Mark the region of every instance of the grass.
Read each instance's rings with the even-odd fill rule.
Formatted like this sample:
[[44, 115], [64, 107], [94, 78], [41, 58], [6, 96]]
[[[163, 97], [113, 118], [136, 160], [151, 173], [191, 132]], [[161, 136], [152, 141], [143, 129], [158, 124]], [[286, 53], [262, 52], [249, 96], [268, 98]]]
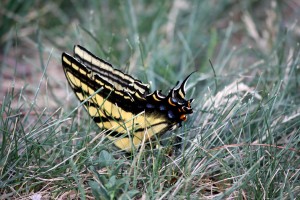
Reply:
[[[0, 199], [10, 198], [23, 199], [37, 198], [112, 199], [168, 199], [295, 199], [300, 195], [299, 126], [299, 32], [299, 4], [295, 1], [225, 1], [215, 4], [210, 1], [167, 1], [151, 3], [144, 1], [129, 0], [116, 3], [111, 1], [91, 1], [87, 4], [57, 1], [45, 4], [27, 0], [26, 6], [10, 1], [3, 3], [1, 10], [3, 28], [0, 32], [1, 52], [0, 89]], [[188, 83], [188, 96], [195, 99], [193, 103], [194, 112], [180, 129], [168, 132], [161, 137], [162, 148], [146, 149], [129, 156], [116, 149], [105, 137], [105, 130], [100, 130], [89, 117], [68, 87], [63, 73], [60, 59], [62, 51], [71, 52], [74, 44], [80, 44], [124, 71], [150, 84], [152, 89], [163, 89], [164, 93], [193, 71], [197, 71]], [[176, 140], [175, 136], [180, 137], [182, 143], [177, 146], [169, 140]]]

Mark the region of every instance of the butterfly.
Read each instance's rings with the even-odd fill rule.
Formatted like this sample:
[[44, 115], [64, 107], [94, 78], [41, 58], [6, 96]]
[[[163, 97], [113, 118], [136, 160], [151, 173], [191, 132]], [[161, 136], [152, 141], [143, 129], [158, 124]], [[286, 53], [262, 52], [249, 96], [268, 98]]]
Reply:
[[186, 93], [185, 88], [186, 83], [191, 74], [184, 79], [180, 85], [177, 84], [167, 95], [162, 94], [161, 90], [156, 90], [150, 93], [150, 86], [115, 68], [109, 63], [99, 58], [83, 47], [79, 45], [74, 45], [73, 57], [64, 51], [62, 54], [62, 65], [67, 80], [80, 102], [82, 102], [89, 115], [100, 128], [109, 130], [107, 137], [119, 148], [128, 152], [154, 137], [179, 126], [187, 119], [187, 115], [193, 113], [191, 105], [194, 99], [186, 100], [185, 97]]

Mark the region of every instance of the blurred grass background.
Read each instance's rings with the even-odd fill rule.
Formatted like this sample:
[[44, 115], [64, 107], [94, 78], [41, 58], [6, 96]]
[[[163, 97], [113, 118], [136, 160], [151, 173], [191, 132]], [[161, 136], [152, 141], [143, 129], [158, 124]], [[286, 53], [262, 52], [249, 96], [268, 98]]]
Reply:
[[[88, 2], [68, 1], [5, 1], [0, 2], [0, 58], [1, 62], [0, 75], [0, 190], [1, 198], [54, 198], [139, 199], [143, 198], [152, 199], [174, 198], [179, 199], [195, 198], [210, 199], [296, 199], [300, 193], [299, 170], [299, 121], [300, 117], [299, 74], [300, 3], [296, 0], [277, 1], [239, 0], [202, 0], [149, 1], [141, 0], [111, 1], [92, 0]], [[74, 44], [80, 44], [120, 69], [150, 84], [152, 90], [161, 89], [166, 92], [191, 72], [196, 71], [187, 85], [189, 97], [196, 99], [193, 105], [195, 111], [182, 128], [171, 133], [182, 137], [184, 143], [174, 155], [166, 155], [165, 151], [141, 152], [129, 158], [113, 148], [83, 110], [68, 87], [61, 65], [61, 53], [65, 51], [71, 53]]]

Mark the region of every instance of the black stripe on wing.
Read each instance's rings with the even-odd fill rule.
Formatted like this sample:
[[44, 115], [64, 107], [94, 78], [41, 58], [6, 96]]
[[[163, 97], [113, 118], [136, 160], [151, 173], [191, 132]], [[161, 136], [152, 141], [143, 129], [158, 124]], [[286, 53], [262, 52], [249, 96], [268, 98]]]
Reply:
[[[119, 107], [125, 111], [130, 112], [134, 114], [138, 114], [144, 110], [145, 102], [137, 98], [133, 95], [129, 95], [126, 91], [119, 91], [118, 90], [119, 94], [116, 93], [112, 84], [101, 78], [101, 76], [96, 74], [88, 69], [87, 67], [71, 56], [66, 53], [62, 53], [62, 61], [66, 77], [75, 93], [79, 92], [88, 96], [93, 95], [88, 93], [87, 95], [88, 91], [83, 91], [82, 87], [75, 87], [74, 85], [68, 77], [67, 73], [71, 74], [78, 79], [84, 84], [85, 84], [94, 91], [98, 91], [101, 87], [103, 89], [97, 93], [105, 99], [113, 104], [117, 104]], [[108, 89], [104, 86], [110, 86], [113, 90]], [[75, 65], [79, 69], [76, 69], [71, 65]], [[98, 105], [101, 106], [102, 102], [97, 102]], [[104, 84], [102, 86], [99, 81]], [[134, 96], [134, 101], [133, 103], [132, 100]], [[84, 100], [78, 99], [82, 102]], [[65, 58], [68, 62], [64, 61]]]
[[89, 51], [83, 47], [82, 47], [78, 45], [74, 46], [74, 57], [84, 64], [87, 68], [100, 76], [104, 79], [120, 84], [123, 88], [128, 90], [131, 94], [134, 94], [135, 92], [139, 92], [140, 96], [144, 97], [145, 95], [149, 94], [149, 85], [147, 84], [143, 84], [140, 80], [136, 79], [129, 75], [124, 73], [123, 72], [119, 70], [114, 68], [111, 64], [96, 56]]

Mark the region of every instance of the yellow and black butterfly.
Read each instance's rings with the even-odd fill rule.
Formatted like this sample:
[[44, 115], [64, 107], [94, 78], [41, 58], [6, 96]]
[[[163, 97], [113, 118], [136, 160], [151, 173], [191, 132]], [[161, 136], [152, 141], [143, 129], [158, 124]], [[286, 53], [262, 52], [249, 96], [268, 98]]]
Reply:
[[99, 58], [81, 46], [75, 44], [73, 57], [65, 52], [62, 55], [62, 63], [64, 72], [69, 83], [74, 92], [80, 101], [84, 103], [85, 108], [94, 121], [100, 128], [110, 130], [108, 138], [113, 141], [116, 146], [125, 151], [130, 151], [134, 148], [136, 148], [142, 143], [151, 139], [154, 135], [163, 133], [178, 126], [181, 126], [181, 122], [187, 119], [186, 115], [193, 112], [191, 105], [193, 99], [185, 100], [185, 84], [189, 76], [178, 86], [170, 90], [168, 95], [164, 95], [159, 90], [150, 93], [149, 84], [144, 84], [140, 81], [118, 70], [113, 68], [111, 64]]

